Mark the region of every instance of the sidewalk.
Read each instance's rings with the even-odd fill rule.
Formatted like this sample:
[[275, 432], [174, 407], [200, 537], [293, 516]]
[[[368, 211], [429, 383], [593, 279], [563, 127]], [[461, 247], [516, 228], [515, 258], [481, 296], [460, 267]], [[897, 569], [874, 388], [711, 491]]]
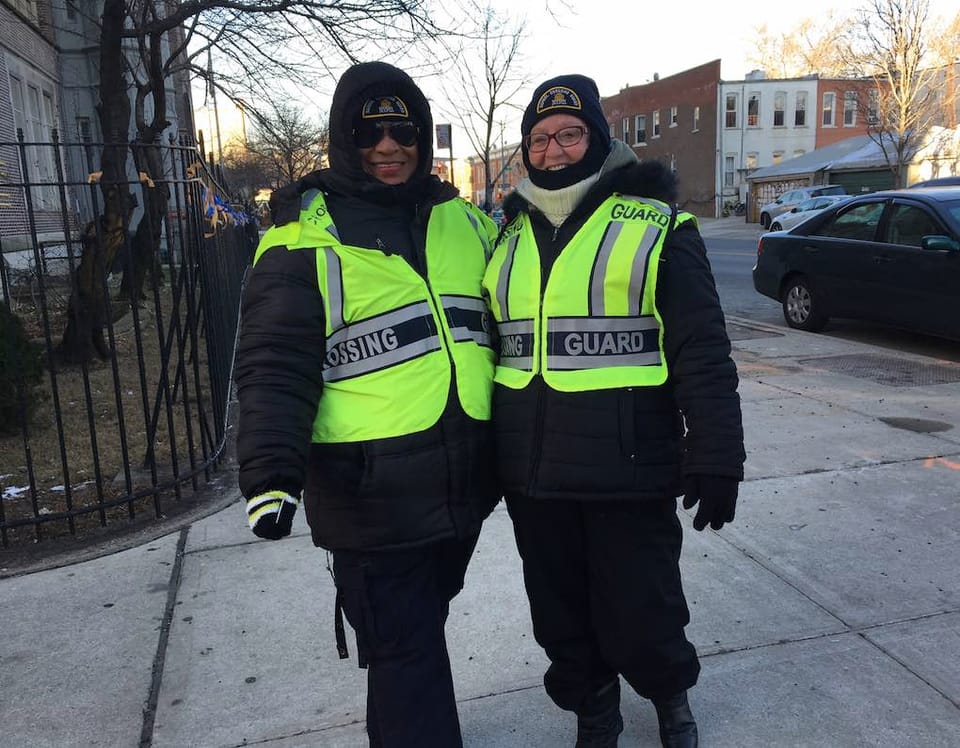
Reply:
[[[741, 378], [748, 460], [735, 523], [719, 532], [693, 533], [685, 511], [683, 569], [692, 618], [688, 633], [702, 655], [703, 675], [690, 696], [705, 748], [792, 746], [955, 747], [960, 743], [960, 366], [844, 341], [728, 318]], [[322, 552], [312, 547], [301, 512], [292, 537], [279, 542], [258, 541], [248, 532], [241, 503], [156, 541], [84, 563], [0, 580], [0, 745], [16, 748], [54, 746], [241, 746], [353, 748], [366, 745], [363, 722], [365, 674], [357, 668], [349, 629], [351, 660], [337, 660], [333, 632], [333, 589]], [[501, 504], [487, 522], [463, 592], [452, 604], [448, 633], [466, 748], [557, 748], [574, 743], [575, 719], [552, 706], [540, 683], [546, 660], [533, 640], [508, 516]], [[658, 746], [654, 709], [625, 689], [623, 746]]]

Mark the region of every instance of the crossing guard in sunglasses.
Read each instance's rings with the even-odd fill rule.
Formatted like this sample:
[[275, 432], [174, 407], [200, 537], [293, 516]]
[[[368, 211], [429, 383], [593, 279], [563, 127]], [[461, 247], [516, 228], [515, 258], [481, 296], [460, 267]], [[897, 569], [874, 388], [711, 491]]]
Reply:
[[[498, 229], [483, 212], [460, 197], [455, 187], [432, 174], [432, 118], [426, 97], [406, 73], [381, 61], [354, 65], [341, 76], [330, 106], [329, 165], [274, 193], [270, 203], [274, 223], [259, 244], [244, 295], [236, 371], [240, 415], [237, 444], [240, 487], [247, 501], [247, 521], [256, 536], [276, 540], [290, 534], [301, 497], [313, 542], [331, 553], [333, 582], [327, 591], [335, 611], [331, 634], [341, 658], [349, 658], [344, 617], [356, 633], [356, 663], [369, 671], [366, 724], [370, 745], [380, 748], [455, 748], [462, 745], [456, 699], [444, 631], [450, 601], [459, 592], [483, 522], [501, 496], [494, 479], [490, 405], [495, 355], [480, 282]], [[256, 629], [283, 631], [283, 607]]]

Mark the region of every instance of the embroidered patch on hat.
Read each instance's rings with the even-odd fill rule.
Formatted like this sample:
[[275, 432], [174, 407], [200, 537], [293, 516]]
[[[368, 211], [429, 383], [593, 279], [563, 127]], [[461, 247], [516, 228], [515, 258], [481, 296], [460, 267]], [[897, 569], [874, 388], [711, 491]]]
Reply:
[[570, 88], [565, 86], [556, 86], [548, 89], [540, 96], [536, 103], [536, 113], [539, 114], [556, 109], [582, 111], [582, 105], [580, 96]]
[[367, 100], [363, 105], [361, 112], [361, 119], [374, 119], [388, 117], [397, 117], [406, 119], [410, 118], [408, 107], [398, 96], [383, 96]]

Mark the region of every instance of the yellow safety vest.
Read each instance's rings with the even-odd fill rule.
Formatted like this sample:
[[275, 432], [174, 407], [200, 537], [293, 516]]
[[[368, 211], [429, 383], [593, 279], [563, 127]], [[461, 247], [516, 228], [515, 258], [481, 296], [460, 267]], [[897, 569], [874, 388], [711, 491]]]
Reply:
[[458, 397], [465, 412], [477, 420], [489, 420], [495, 353], [480, 284], [496, 227], [476, 208], [459, 198], [436, 205], [430, 213], [426, 237], [426, 260], [429, 271], [429, 283], [399, 256], [341, 243], [321, 192], [312, 189], [303, 196], [299, 222], [269, 229], [259, 244], [254, 262], [269, 248], [284, 244], [288, 250], [316, 248], [316, 270], [326, 318], [326, 356], [323, 366], [324, 388], [314, 423], [312, 441], [319, 443], [342, 443], [400, 436], [424, 430], [437, 422], [445, 407], [454, 370]]
[[[483, 283], [500, 335], [500, 355], [494, 381], [511, 388], [523, 389], [538, 372], [552, 389], [568, 392], [664, 384], [669, 374], [663, 347], [662, 319], [655, 303], [659, 259], [671, 220], [672, 207], [658, 201], [615, 193], [599, 206], [556, 258], [542, 294], [541, 261], [529, 217], [523, 213], [507, 227], [488, 266]], [[681, 212], [676, 215], [675, 226], [696, 219], [692, 214]]]

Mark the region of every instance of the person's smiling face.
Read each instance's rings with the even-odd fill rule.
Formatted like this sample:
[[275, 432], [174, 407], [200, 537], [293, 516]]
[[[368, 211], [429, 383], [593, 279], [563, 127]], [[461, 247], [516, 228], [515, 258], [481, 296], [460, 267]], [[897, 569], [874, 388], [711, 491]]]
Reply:
[[[403, 145], [395, 139], [391, 132], [391, 127], [387, 125], [380, 128], [382, 135], [376, 143], [369, 147], [358, 147], [362, 167], [364, 171], [385, 184], [398, 185], [407, 182], [414, 174], [417, 168], [419, 155], [415, 138], [411, 145]], [[404, 136], [405, 141], [410, 140]]]
[[[548, 171], [558, 170], [575, 164], [582, 160], [589, 146], [589, 133], [583, 120], [571, 114], [560, 113], [548, 116], [534, 125], [531, 130], [529, 138], [539, 135], [555, 136], [549, 139], [546, 148], [541, 151], [534, 151], [528, 147], [528, 156], [531, 166], [539, 170]], [[561, 146], [555, 135], [568, 128], [581, 128], [582, 137], [573, 145]]]

